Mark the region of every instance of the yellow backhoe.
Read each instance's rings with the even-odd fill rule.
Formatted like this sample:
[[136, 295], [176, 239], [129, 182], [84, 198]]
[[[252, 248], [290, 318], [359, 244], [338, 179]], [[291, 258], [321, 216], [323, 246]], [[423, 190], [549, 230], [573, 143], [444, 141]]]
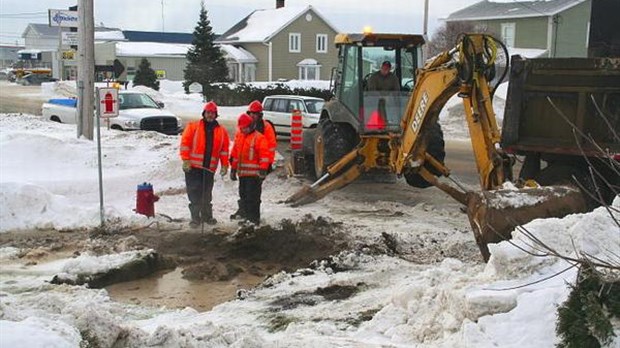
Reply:
[[[514, 144], [500, 144], [501, 137], [492, 105], [494, 89], [490, 82], [496, 80], [495, 88], [504, 77], [495, 76], [498, 50], [506, 57], [504, 71], [508, 72], [507, 50], [502, 43], [490, 36], [482, 34], [463, 34], [454, 48], [431, 59], [415, 73], [411, 72], [407, 81], [406, 71], [415, 68], [415, 53], [423, 41], [419, 37], [389, 34], [356, 34], [336, 38], [341, 57], [336, 80], [336, 101], [327, 104], [317, 129], [305, 136], [306, 149], [312, 149], [308, 161], [313, 164], [318, 179], [312, 185], [304, 187], [286, 200], [288, 204], [299, 205], [311, 203], [350, 183], [363, 174], [370, 171], [390, 172], [404, 177], [410, 185], [420, 187], [436, 186], [467, 207], [468, 216], [478, 245], [486, 262], [490, 256], [487, 244], [510, 238], [511, 231], [517, 226], [541, 217], [557, 217], [588, 210], [587, 200], [576, 186], [538, 186], [529, 179], [536, 179], [542, 169], [532, 170], [540, 160], [540, 152], [533, 148], [520, 148]], [[443, 163], [445, 155], [443, 137], [438, 121], [438, 116], [448, 99], [457, 93], [462, 100], [480, 181], [481, 191], [467, 191], [455, 182], [451, 183], [439, 177], [450, 178], [450, 171]], [[366, 85], [366, 62], [374, 56], [363, 52], [366, 47], [394, 53], [395, 72], [402, 83], [402, 91], [390, 92], [368, 91]], [[593, 105], [602, 107], [611, 119], [611, 128], [618, 128], [620, 121], [617, 107], [620, 100], [620, 82], [614, 86], [620, 76], [615, 74], [602, 90], [583, 94], [591, 96]], [[612, 152], [620, 152], [620, 140], [612, 135], [605, 150], [594, 157], [608, 157], [611, 171], [604, 174], [610, 181], [607, 196], [617, 193], [619, 170]], [[512, 169], [515, 159], [504, 149], [525, 156], [529, 172], [522, 171], [517, 186], [506, 187], [505, 183], [513, 181]], [[335, 117], [335, 111], [344, 109], [357, 118], [356, 130]], [[544, 184], [569, 184], [575, 173], [568, 170]], [[370, 118], [379, 116], [383, 121], [381, 130], [374, 126], [370, 129], [365, 126]], [[357, 141], [347, 154], [330, 157], [329, 149], [341, 150]], [[583, 118], [590, 105], [574, 116]], [[399, 108], [404, 93], [408, 101]], [[403, 58], [413, 51], [413, 59]], [[554, 105], [552, 97], [545, 106]], [[544, 158], [551, 168], [552, 160]], [[378, 55], [381, 60], [387, 55]], [[611, 60], [618, 65], [620, 60]], [[560, 118], [558, 124], [566, 122]]]

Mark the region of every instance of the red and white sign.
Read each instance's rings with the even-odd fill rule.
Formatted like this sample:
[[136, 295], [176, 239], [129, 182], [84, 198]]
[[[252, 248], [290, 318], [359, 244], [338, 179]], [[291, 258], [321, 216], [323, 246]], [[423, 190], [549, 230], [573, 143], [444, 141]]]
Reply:
[[117, 117], [119, 113], [119, 105], [118, 90], [115, 88], [97, 88], [97, 100], [99, 113], [99, 117], [106, 118]]

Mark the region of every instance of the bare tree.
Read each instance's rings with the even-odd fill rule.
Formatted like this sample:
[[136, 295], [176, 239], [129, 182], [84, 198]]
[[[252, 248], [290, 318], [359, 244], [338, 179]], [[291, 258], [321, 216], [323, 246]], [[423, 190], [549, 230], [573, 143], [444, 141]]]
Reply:
[[459, 35], [463, 33], [485, 33], [493, 35], [494, 33], [490, 31], [486, 25], [477, 24], [477, 23], [469, 21], [458, 21], [456, 22], [446, 22], [433, 34], [430, 41], [426, 46], [427, 52], [427, 57], [433, 56], [439, 53], [450, 49], [455, 46]]

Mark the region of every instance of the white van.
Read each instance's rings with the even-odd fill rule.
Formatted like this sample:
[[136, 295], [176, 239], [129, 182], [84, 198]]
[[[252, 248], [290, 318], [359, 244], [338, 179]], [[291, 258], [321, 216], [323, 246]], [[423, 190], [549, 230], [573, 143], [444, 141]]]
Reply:
[[292, 111], [297, 109], [302, 112], [302, 120], [303, 128], [314, 128], [318, 123], [321, 110], [325, 102], [324, 99], [315, 97], [292, 95], [274, 95], [265, 97], [263, 101], [263, 118], [272, 123], [278, 135], [290, 136], [291, 120]]

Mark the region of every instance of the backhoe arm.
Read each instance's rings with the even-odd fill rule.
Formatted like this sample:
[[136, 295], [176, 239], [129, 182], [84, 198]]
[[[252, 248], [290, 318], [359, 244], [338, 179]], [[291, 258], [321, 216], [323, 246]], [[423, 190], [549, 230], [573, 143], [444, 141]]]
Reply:
[[[430, 127], [438, 120], [439, 113], [449, 99], [456, 93], [462, 98], [480, 180], [481, 187], [486, 190], [495, 188], [504, 182], [504, 172], [502, 168], [504, 160], [497, 146], [500, 136], [492, 106], [492, 98], [487, 77], [494, 64], [496, 48], [493, 37], [480, 34], [465, 34], [455, 48], [438, 56], [418, 72], [417, 84], [412, 94], [401, 122], [401, 126], [403, 131], [399, 147], [392, 155], [393, 171], [400, 175], [407, 171], [420, 171], [428, 156], [426, 152]], [[432, 163], [430, 164], [443, 173], [447, 170]]]
[[286, 199], [284, 202], [293, 206], [298, 206], [314, 202], [322, 198], [331, 192], [346, 186], [368, 170], [379, 166], [377, 162], [382, 159], [377, 149], [380, 142], [389, 140], [390, 136], [386, 135], [368, 136], [362, 136], [360, 143], [350, 152], [334, 163], [327, 168], [327, 172], [312, 185], [304, 187]]

